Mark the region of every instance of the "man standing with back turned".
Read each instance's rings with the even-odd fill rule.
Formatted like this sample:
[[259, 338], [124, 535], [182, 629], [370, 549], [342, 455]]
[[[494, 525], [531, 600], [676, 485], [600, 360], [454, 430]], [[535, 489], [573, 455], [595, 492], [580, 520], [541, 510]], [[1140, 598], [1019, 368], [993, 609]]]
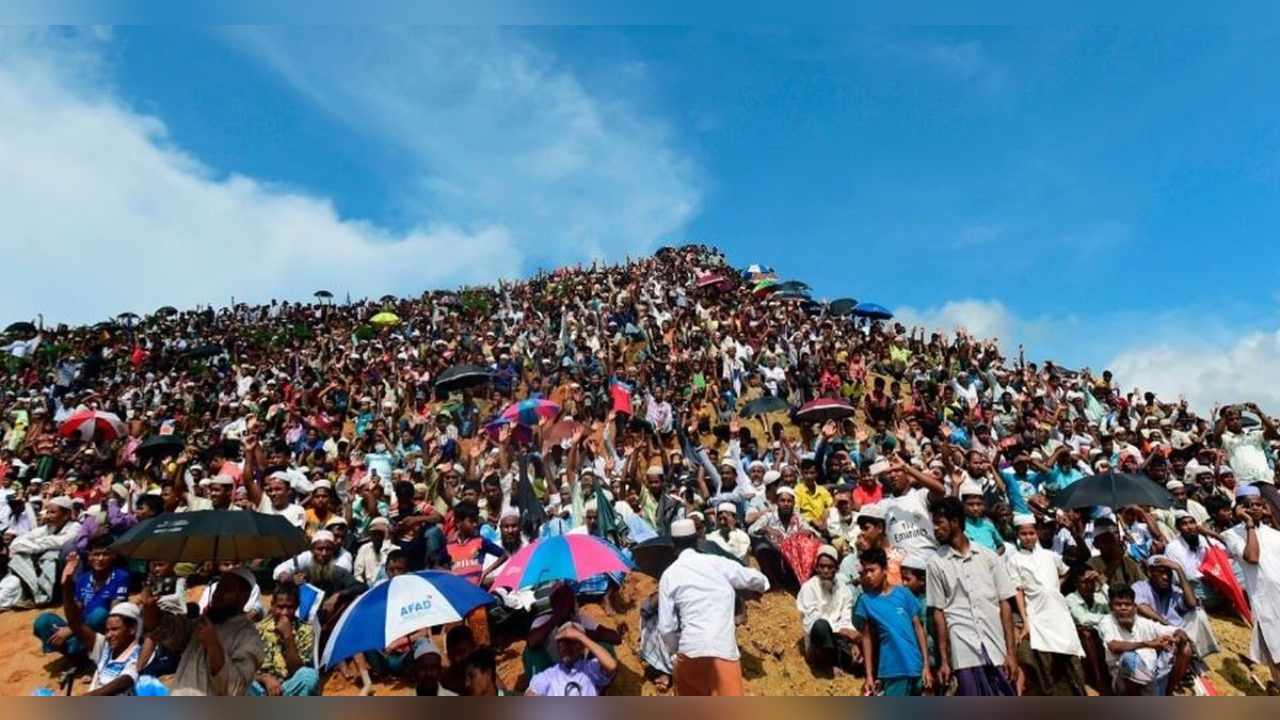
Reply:
[[671, 525], [671, 534], [677, 560], [663, 573], [659, 588], [659, 631], [675, 657], [674, 686], [676, 696], [739, 696], [743, 694], [740, 658], [735, 632], [735, 591], [744, 590], [760, 593], [768, 591], [769, 583], [764, 574], [722, 557], [699, 554], [695, 548], [697, 541], [696, 525], [690, 520], [680, 520]]

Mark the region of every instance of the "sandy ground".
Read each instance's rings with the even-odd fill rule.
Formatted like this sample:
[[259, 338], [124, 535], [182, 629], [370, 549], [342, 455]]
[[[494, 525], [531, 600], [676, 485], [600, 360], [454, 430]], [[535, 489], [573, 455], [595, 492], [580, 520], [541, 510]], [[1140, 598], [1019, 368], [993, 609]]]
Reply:
[[[841, 696], [861, 694], [862, 680], [851, 676], [819, 677], [804, 662], [799, 649], [798, 615], [792, 596], [774, 592], [748, 604], [747, 622], [739, 631], [747, 693], [758, 696]], [[57, 655], [43, 655], [30, 629], [36, 612], [17, 612], [0, 615], [0, 678], [5, 696], [27, 695], [40, 686], [52, 687], [66, 665]], [[622, 602], [615, 615], [609, 616], [601, 606], [588, 606], [584, 611], [624, 632], [625, 644], [618, 649], [620, 668], [613, 695], [658, 695], [653, 683], [647, 680], [638, 654], [639, 632], [638, 603], [657, 589], [653, 580], [638, 574], [628, 579], [622, 594]], [[1250, 682], [1240, 654], [1248, 654], [1249, 630], [1239, 623], [1216, 617], [1213, 624], [1225, 651], [1211, 659], [1212, 680], [1221, 695], [1262, 694]], [[500, 675], [506, 687], [522, 687], [521, 666], [522, 641], [516, 640], [502, 644]], [[324, 692], [329, 695], [354, 695], [357, 691], [336, 674], [327, 681]], [[412, 695], [412, 687], [406, 684], [378, 684], [377, 696]]]

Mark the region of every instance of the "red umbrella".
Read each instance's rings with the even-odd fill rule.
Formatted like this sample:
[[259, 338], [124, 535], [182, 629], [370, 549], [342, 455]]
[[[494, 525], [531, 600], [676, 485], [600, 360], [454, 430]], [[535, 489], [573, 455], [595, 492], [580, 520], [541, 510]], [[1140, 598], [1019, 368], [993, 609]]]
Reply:
[[80, 436], [82, 440], [88, 441], [96, 437], [109, 441], [113, 441], [123, 436], [126, 432], [125, 426], [118, 416], [111, 413], [89, 410], [85, 410], [76, 413], [62, 423], [58, 431], [65, 437]]
[[824, 423], [830, 420], [840, 420], [853, 416], [857, 413], [853, 407], [841, 401], [829, 398], [820, 398], [805, 405], [796, 413], [797, 420], [810, 423]]
[[719, 284], [725, 281], [725, 278], [717, 274], [711, 273], [699, 277], [696, 286], [699, 288], [711, 287]]

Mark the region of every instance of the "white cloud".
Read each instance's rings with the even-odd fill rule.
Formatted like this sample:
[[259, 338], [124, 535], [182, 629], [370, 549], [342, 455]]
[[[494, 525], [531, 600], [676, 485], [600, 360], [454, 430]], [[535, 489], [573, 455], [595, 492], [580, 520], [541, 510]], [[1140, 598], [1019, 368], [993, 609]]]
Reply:
[[395, 149], [419, 168], [418, 180], [404, 202], [417, 212], [430, 216], [483, 218], [509, 227], [528, 259], [553, 263], [647, 251], [674, 238], [700, 206], [696, 170], [672, 148], [664, 126], [639, 112], [624, 94], [644, 68], [633, 64], [616, 67], [608, 97], [603, 90], [589, 91], [565, 66], [508, 30], [394, 28], [360, 29], [252, 28], [230, 34], [231, 42], [262, 60], [325, 111]]
[[171, 144], [161, 121], [124, 106], [97, 72], [102, 33], [74, 34], [15, 30], [0, 32], [0, 249], [9, 271], [0, 287], [0, 304], [9, 318], [24, 318], [43, 311], [49, 321], [93, 321], [127, 310], [147, 312], [164, 303], [183, 306], [240, 299], [307, 298], [318, 286], [372, 297], [387, 292], [418, 292], [432, 286], [489, 280], [519, 272], [522, 253], [500, 224], [464, 230], [444, 222], [429, 223], [399, 236], [368, 222], [340, 218], [328, 200], [238, 176], [221, 178]]
[[1197, 412], [1207, 413], [1215, 403], [1257, 402], [1272, 413], [1280, 413], [1280, 385], [1275, 381], [1280, 375], [1280, 331], [1247, 333], [1234, 342], [1215, 347], [1197, 343], [1175, 344], [1168, 343], [1131, 349], [1118, 355], [1109, 366], [1127, 386], [1136, 385], [1166, 398], [1175, 398], [1184, 393]]
[[1008, 353], [1011, 339], [1015, 350], [1018, 342], [1014, 335], [1020, 334], [1024, 324], [999, 301], [972, 299], [963, 299], [948, 302], [941, 306], [921, 309], [902, 307], [895, 310], [895, 320], [909, 327], [924, 327], [930, 332], [949, 334], [962, 328], [975, 338], [984, 339], [1000, 339], [1002, 348]]

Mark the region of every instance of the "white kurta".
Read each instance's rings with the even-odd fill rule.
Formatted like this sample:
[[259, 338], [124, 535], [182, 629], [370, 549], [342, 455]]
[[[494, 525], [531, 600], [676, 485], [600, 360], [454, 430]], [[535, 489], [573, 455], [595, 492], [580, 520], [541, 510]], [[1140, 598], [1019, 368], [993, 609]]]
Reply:
[[1067, 569], [1061, 558], [1052, 552], [1037, 546], [1033, 551], [1018, 548], [1017, 552], [1006, 554], [1006, 563], [1014, 583], [1024, 593], [1028, 618], [1023, 618], [1030, 628], [1031, 649], [1035, 651], [1081, 657], [1085, 656], [1068, 603], [1060, 590], [1060, 577], [1066, 573]]
[[1280, 662], [1280, 532], [1268, 527], [1257, 528], [1260, 551], [1259, 564], [1244, 562], [1243, 557], [1247, 536], [1246, 528], [1241, 524], [1227, 531], [1223, 537], [1232, 556], [1236, 559], [1243, 571], [1246, 587], [1252, 607], [1254, 624], [1251, 652], [1251, 658], [1256, 662], [1266, 662], [1263, 651], [1263, 643], [1269, 649], [1272, 661]]

